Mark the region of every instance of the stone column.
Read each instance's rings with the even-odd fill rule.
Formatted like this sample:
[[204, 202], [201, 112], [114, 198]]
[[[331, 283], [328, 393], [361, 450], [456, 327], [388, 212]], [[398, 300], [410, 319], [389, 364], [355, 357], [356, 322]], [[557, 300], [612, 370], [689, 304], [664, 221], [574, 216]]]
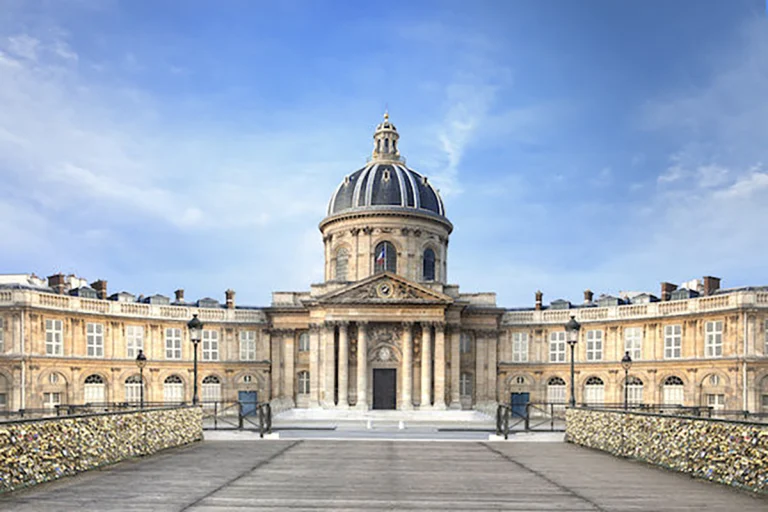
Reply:
[[320, 377], [320, 366], [319, 362], [320, 342], [320, 326], [313, 323], [310, 327], [309, 339], [310, 341], [310, 351], [309, 355], [310, 371], [310, 386], [309, 407], [319, 407], [319, 388], [322, 381]]
[[403, 349], [402, 366], [403, 376], [402, 380], [403, 386], [401, 410], [413, 410], [413, 405], [412, 396], [413, 382], [412, 341], [412, 332], [413, 322], [403, 322]]
[[349, 391], [348, 383], [349, 355], [348, 332], [348, 322], [342, 322], [339, 326], [339, 354], [338, 387], [339, 392], [338, 403], [338, 408], [347, 408], [349, 405], [348, 399]]
[[488, 389], [487, 396], [488, 399], [496, 404], [498, 391], [497, 374], [498, 331], [493, 331], [488, 334], [487, 341], [487, 369], [486, 376]]
[[422, 323], [422, 348], [421, 371], [421, 396], [420, 409], [427, 409], [431, 407], [431, 398], [432, 370], [431, 364], [432, 362], [432, 332], [431, 325], [427, 323]]
[[278, 399], [281, 395], [280, 390], [280, 373], [281, 364], [280, 341], [280, 337], [278, 333], [274, 332], [270, 332], [269, 334], [271, 370], [271, 399], [274, 400]]
[[460, 379], [461, 365], [460, 342], [460, 330], [459, 326], [455, 326], [451, 331], [450, 339], [451, 341], [451, 392], [450, 409], [461, 409], [460, 394]]
[[486, 389], [485, 366], [486, 344], [483, 342], [481, 332], [477, 331], [474, 338], [475, 360], [475, 404], [486, 402]]
[[367, 322], [357, 322], [358, 327], [357, 356], [357, 403], [356, 408], [366, 410], [368, 410], [367, 391], [367, 331]]
[[287, 405], [295, 407], [295, 360], [294, 335], [292, 331], [283, 332], [283, 358], [284, 364], [282, 394]]
[[321, 397], [323, 406], [327, 408], [332, 408], [335, 406], [334, 393], [335, 367], [335, 324], [326, 322], [322, 331], [323, 355], [322, 384]]
[[434, 390], [434, 408], [441, 410], [446, 408], [445, 399], [445, 380], [446, 374], [445, 370], [446, 366], [445, 351], [445, 327], [442, 323], [435, 326], [435, 352], [434, 357], [435, 361]]

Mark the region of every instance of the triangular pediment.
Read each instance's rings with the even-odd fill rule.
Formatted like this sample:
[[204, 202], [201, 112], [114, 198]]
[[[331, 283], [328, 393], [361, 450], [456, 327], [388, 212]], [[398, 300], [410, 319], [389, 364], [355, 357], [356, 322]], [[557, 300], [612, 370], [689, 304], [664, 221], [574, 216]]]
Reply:
[[318, 303], [332, 304], [450, 304], [454, 300], [449, 296], [441, 293], [392, 273], [387, 272], [376, 274], [360, 281], [317, 298]]

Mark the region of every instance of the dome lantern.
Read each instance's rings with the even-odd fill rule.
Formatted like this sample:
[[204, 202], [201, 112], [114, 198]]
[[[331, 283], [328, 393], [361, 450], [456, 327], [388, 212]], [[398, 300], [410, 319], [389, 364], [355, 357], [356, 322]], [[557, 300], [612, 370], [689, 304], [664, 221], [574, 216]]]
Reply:
[[378, 125], [373, 136], [374, 140], [374, 147], [372, 155], [372, 160], [377, 161], [401, 161], [398, 147], [397, 146], [399, 135], [395, 126], [389, 120], [389, 113], [385, 112], [383, 122]]

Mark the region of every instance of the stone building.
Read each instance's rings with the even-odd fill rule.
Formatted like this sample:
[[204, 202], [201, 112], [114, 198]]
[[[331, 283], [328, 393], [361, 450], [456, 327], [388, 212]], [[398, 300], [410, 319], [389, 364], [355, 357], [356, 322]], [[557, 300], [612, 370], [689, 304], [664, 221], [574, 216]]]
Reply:
[[[516, 394], [519, 401], [566, 403], [569, 392], [569, 354], [563, 326], [573, 315], [582, 325], [576, 351], [576, 397], [580, 403], [620, 403], [624, 395], [624, 376], [619, 363], [626, 350], [634, 359], [628, 387], [630, 402], [702, 405], [733, 410], [768, 411], [768, 287], [721, 289], [718, 278], [708, 277], [678, 286], [662, 282], [659, 297], [647, 292], [595, 298], [588, 289], [581, 305], [558, 299], [545, 306], [541, 292], [536, 293], [534, 307], [508, 309], [497, 306], [494, 293], [464, 293], [447, 279], [448, 241], [453, 228], [439, 194], [427, 177], [409, 168], [399, 153], [399, 134], [387, 115], [375, 130], [373, 155], [364, 167], [344, 177], [332, 195], [326, 216], [319, 225], [325, 250], [325, 280], [302, 292], [274, 292], [269, 307], [237, 307], [234, 290], [226, 290], [224, 303], [208, 298], [186, 303], [183, 290], [176, 290], [174, 299], [160, 295], [140, 298], [125, 292], [108, 294], [106, 281], [87, 282], [74, 276], [54, 275], [44, 280], [33, 275], [0, 275], [0, 407], [9, 410], [53, 407], [57, 404], [137, 401], [143, 385], [147, 402], [191, 401], [193, 347], [185, 324], [195, 313], [205, 324], [199, 357], [201, 399], [205, 401], [270, 400], [275, 408], [333, 408], [422, 410], [475, 409], [490, 411]], [[142, 383], [134, 360], [140, 348], [149, 358]]]

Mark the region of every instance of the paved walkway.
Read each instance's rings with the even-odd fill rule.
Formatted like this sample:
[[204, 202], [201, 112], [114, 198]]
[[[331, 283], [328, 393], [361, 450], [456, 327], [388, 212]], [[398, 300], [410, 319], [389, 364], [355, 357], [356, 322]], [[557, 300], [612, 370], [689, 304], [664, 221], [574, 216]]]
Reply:
[[0, 510], [29, 511], [97, 511], [116, 510], [139, 511], [223, 511], [257, 509], [265, 511], [374, 510], [462, 510], [679, 511], [697, 510], [750, 512], [768, 510], [768, 499], [754, 497], [742, 492], [563, 443], [542, 443], [343, 441], [298, 440], [294, 441], [210, 441], [169, 451], [141, 460], [128, 462], [0, 497]]

